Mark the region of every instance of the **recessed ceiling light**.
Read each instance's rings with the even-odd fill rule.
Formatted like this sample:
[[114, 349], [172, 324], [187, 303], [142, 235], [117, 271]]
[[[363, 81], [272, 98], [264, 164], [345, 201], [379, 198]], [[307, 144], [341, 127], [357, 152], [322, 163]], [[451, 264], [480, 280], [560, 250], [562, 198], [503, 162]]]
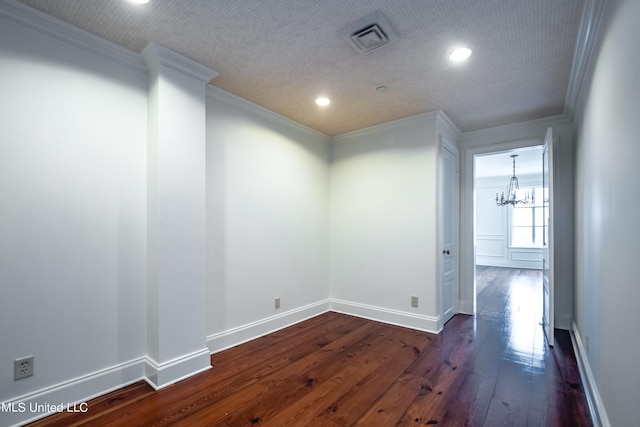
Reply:
[[455, 62], [460, 62], [466, 60], [471, 55], [472, 51], [468, 48], [464, 47], [463, 47], [455, 49], [451, 54], [450, 53], [449, 59]]
[[149, 2], [151, 0], [128, 0], [131, 2], [137, 4], [145, 4]]
[[322, 106], [326, 106], [330, 104], [330, 100], [328, 98], [322, 97], [320, 97], [315, 100], [316, 104]]

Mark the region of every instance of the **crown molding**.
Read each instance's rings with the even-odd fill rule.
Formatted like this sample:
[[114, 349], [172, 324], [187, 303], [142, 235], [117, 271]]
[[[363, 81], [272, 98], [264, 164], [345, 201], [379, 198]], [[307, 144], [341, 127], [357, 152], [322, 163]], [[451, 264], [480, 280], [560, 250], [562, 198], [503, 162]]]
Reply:
[[586, 0], [577, 37], [576, 45], [574, 51], [573, 61], [565, 101], [564, 116], [572, 120], [577, 102], [581, 92], [582, 86], [591, 58], [607, 0]]
[[462, 149], [491, 144], [536, 138], [541, 140], [544, 134], [541, 130], [545, 130], [549, 127], [557, 127], [571, 124], [570, 119], [564, 115], [558, 115], [527, 121], [514, 123], [480, 130], [462, 133], [459, 139], [459, 145]]
[[292, 120], [288, 118], [240, 97], [217, 87], [210, 85], [207, 88], [207, 97], [214, 100], [238, 109], [251, 114], [257, 117], [282, 124], [287, 126], [296, 128], [301, 131], [314, 136], [329, 140], [329, 136], [323, 133]]
[[0, 17], [17, 23], [45, 35], [126, 66], [140, 72], [147, 72], [144, 64], [137, 53], [52, 17], [14, 0], [0, 0]]
[[141, 56], [144, 62], [150, 70], [158, 71], [158, 66], [165, 66], [190, 76], [205, 83], [208, 83], [220, 74], [213, 70], [164, 47], [154, 42], [150, 42], [141, 52]]
[[456, 141], [461, 137], [462, 133], [452, 120], [441, 110], [436, 110], [429, 112], [420, 114], [400, 119], [361, 129], [335, 136], [331, 140], [332, 143], [339, 143], [355, 137], [361, 137], [369, 134], [409, 125], [421, 123], [431, 120], [435, 122], [449, 137]]
[[435, 123], [439, 116], [442, 112], [439, 110], [429, 112], [420, 114], [387, 122], [369, 127], [338, 135], [331, 138], [331, 143], [339, 143], [344, 142], [350, 139], [364, 136], [383, 131], [414, 124], [423, 124], [429, 120], [431, 120]]

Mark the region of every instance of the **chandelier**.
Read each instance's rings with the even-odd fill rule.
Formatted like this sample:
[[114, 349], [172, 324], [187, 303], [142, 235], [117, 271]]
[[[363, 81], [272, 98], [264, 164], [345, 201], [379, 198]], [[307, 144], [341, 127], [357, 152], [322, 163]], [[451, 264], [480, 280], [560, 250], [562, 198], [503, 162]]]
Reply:
[[[533, 195], [529, 189], [523, 192], [520, 191], [519, 186], [518, 179], [516, 175], [516, 160], [517, 154], [511, 155], [513, 162], [513, 175], [510, 179], [508, 187], [507, 196], [506, 200], [504, 190], [499, 198], [496, 192], [496, 204], [499, 206], [503, 206], [510, 205], [514, 206], [517, 204], [532, 204], [534, 201]], [[521, 199], [517, 197], [521, 195]]]

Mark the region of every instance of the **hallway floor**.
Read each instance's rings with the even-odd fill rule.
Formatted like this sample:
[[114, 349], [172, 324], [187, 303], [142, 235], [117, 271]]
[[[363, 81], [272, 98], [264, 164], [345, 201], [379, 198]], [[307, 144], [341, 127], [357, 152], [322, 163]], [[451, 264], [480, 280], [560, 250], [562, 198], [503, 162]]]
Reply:
[[573, 351], [569, 331], [555, 329], [555, 345], [553, 349], [547, 346], [541, 324], [542, 312], [542, 271], [536, 270], [476, 266], [477, 300], [476, 339], [481, 338], [485, 343], [501, 348], [499, 358], [483, 363], [479, 368], [487, 377], [496, 376], [484, 425], [528, 425], [532, 426], [555, 425], [561, 426], [592, 425], [582, 383]]

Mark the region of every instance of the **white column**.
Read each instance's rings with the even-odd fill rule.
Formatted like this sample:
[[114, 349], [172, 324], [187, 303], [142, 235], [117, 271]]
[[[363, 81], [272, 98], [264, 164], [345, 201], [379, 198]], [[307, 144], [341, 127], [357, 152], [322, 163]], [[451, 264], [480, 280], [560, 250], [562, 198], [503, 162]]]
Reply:
[[218, 73], [151, 42], [141, 54], [148, 68], [148, 162], [147, 166], [148, 188], [147, 192], [148, 226], [147, 368], [146, 377], [157, 388], [161, 388], [210, 367], [209, 351], [206, 345], [205, 210], [205, 134], [206, 124], [205, 105], [206, 85]]

